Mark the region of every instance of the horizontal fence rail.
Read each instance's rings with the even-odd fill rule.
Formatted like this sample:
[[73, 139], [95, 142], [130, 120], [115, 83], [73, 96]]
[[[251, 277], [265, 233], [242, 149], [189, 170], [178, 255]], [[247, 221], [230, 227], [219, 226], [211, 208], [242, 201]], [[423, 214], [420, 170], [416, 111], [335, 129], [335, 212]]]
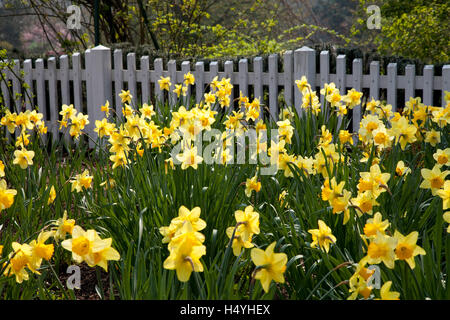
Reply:
[[[118, 94], [126, 87], [133, 97], [132, 104], [149, 103], [156, 100], [163, 102], [167, 99], [171, 103], [176, 102], [175, 84], [182, 83], [186, 73], [191, 72], [195, 77], [195, 84], [188, 92], [188, 97], [194, 97], [196, 102], [200, 102], [214, 77], [231, 79], [231, 83], [235, 86], [230, 97], [231, 101], [239, 97], [241, 91], [246, 96], [253, 92], [253, 98], [259, 98], [262, 105], [267, 106], [271, 119], [278, 120], [281, 91], [286, 105], [293, 106], [300, 112], [302, 97], [294, 82], [305, 75], [314, 90], [333, 81], [344, 95], [350, 87], [360, 91], [366, 91], [365, 95], [378, 100], [382, 98], [396, 110], [399, 94], [404, 95], [404, 101], [408, 101], [410, 97], [421, 96], [423, 104], [432, 105], [436, 95], [440, 95], [440, 102], [444, 105], [444, 91], [450, 91], [450, 65], [443, 65], [442, 76], [434, 76], [434, 65], [425, 65], [422, 75], [416, 75], [415, 65], [406, 65], [404, 75], [398, 75], [397, 63], [388, 63], [386, 74], [380, 74], [380, 62], [371, 61], [369, 74], [363, 74], [363, 59], [354, 59], [352, 63], [352, 74], [347, 74], [346, 55], [336, 56], [336, 72], [332, 74], [330, 65], [331, 57], [329, 51], [322, 51], [318, 57], [319, 65], [316, 69], [316, 51], [305, 46], [294, 51], [286, 51], [280, 58], [276, 53], [268, 56], [266, 71], [263, 58], [242, 59], [235, 66], [232, 61], [225, 61], [222, 71], [217, 61], [210, 62], [208, 66], [202, 61], [194, 62], [192, 71], [190, 61], [183, 61], [179, 71], [175, 60], [170, 60], [165, 67], [162, 59], [158, 58], [153, 61], [153, 70], [148, 56], [142, 56], [139, 61], [140, 69], [136, 65], [136, 55], [130, 52], [126, 57], [126, 70], [123, 65], [123, 52], [118, 49], [113, 52], [107, 47], [99, 46], [85, 51], [84, 57], [79, 53], [74, 53], [71, 57], [64, 55], [58, 58], [38, 59], [34, 61], [27, 59], [22, 64], [17, 60], [12, 72], [3, 70], [3, 76], [7, 83], [1, 81], [0, 88], [4, 105], [12, 111], [31, 110], [37, 106], [48, 123], [49, 132], [57, 137], [59, 113], [63, 104], [73, 104], [77, 110], [88, 114], [90, 122], [86, 130], [88, 134], [93, 134], [95, 120], [104, 118], [100, 108], [107, 100], [114, 106], [117, 115], [121, 116], [123, 104]], [[159, 89], [158, 79], [169, 76], [171, 80], [171, 90], [167, 95]], [[361, 116], [361, 106], [356, 106], [353, 110], [353, 131], [358, 131]], [[30, 89], [24, 89], [21, 83], [26, 83]], [[253, 71], [248, 71], [251, 64]]]

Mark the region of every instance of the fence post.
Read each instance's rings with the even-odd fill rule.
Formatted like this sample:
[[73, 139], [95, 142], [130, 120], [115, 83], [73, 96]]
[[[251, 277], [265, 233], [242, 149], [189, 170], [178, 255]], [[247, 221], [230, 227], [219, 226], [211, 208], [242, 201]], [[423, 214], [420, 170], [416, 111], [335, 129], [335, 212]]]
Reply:
[[[86, 128], [86, 132], [95, 142], [96, 138], [96, 134], [93, 131], [95, 127], [95, 120], [99, 120], [104, 117], [100, 107], [107, 101], [112, 101], [111, 94], [112, 96], [111, 58], [110, 49], [100, 45], [90, 50], [88, 54], [86, 67], [88, 71], [87, 91], [88, 103], [87, 107], [90, 122]], [[90, 147], [94, 147], [94, 143], [90, 138], [89, 143]]]
[[[315, 79], [316, 71], [315, 50], [305, 46], [295, 51], [294, 56], [294, 80], [300, 80], [302, 76], [306, 77], [311, 87], [311, 91], [315, 91]], [[298, 88], [295, 88], [295, 104], [298, 114], [301, 115], [303, 114], [303, 110], [301, 109], [302, 101], [302, 95]]]

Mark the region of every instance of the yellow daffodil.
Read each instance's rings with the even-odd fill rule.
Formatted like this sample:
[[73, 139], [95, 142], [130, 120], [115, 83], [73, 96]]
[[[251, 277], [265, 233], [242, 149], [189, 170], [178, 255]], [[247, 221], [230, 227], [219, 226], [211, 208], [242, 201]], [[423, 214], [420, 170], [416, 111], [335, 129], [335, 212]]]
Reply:
[[56, 198], [56, 192], [54, 186], [51, 186], [47, 203], [49, 205], [54, 202], [54, 201]]
[[381, 301], [382, 300], [399, 300], [400, 295], [401, 294], [395, 291], [390, 291], [391, 285], [392, 285], [392, 281], [387, 281], [389, 282], [384, 283], [380, 290]]
[[130, 104], [129, 103], [131, 102], [132, 96], [133, 95], [131, 95], [129, 90], [121, 90], [121, 94], [120, 92], [119, 97], [121, 98], [121, 102], [124, 103]]
[[72, 187], [71, 189], [72, 191], [76, 190], [77, 192], [81, 192], [83, 188], [86, 189], [90, 188], [92, 183], [93, 176], [89, 176], [89, 172], [87, 169], [81, 174], [75, 175], [75, 179], [71, 180]]
[[311, 247], [315, 247], [319, 246], [323, 249], [324, 249], [328, 254], [329, 250], [330, 243], [336, 243], [337, 239], [336, 238], [332, 233], [331, 229], [326, 225], [324, 221], [320, 220], [318, 220], [318, 225], [319, 229], [311, 229], [307, 231], [312, 235], [312, 238], [313, 242], [311, 243]]
[[363, 230], [366, 237], [375, 237], [377, 234], [377, 232], [384, 234], [389, 225], [390, 224], [388, 220], [382, 220], [382, 216], [380, 212], [376, 212], [378, 213], [375, 213], [373, 218], [367, 220]]
[[243, 240], [245, 242], [249, 241], [250, 237], [254, 234], [260, 234], [259, 221], [259, 213], [254, 211], [253, 212], [254, 208], [250, 205], [245, 208], [245, 211], [239, 210], [235, 211], [235, 217], [238, 227], [237, 229]]
[[447, 148], [443, 150], [442, 149], [438, 149], [433, 155], [433, 157], [440, 166], [447, 165], [445, 166], [450, 166], [450, 148]]
[[433, 196], [437, 195], [437, 191], [444, 185], [446, 176], [450, 173], [450, 171], [445, 170], [441, 172], [440, 167], [439, 165], [435, 165], [430, 171], [430, 169], [422, 168], [421, 170], [421, 174], [424, 179], [422, 183], [420, 184], [420, 188], [429, 189], [431, 189]]
[[261, 182], [257, 181], [258, 178], [255, 174], [255, 176], [251, 178], [246, 180], [245, 187], [245, 193], [247, 197], [250, 197], [252, 192], [252, 191], [259, 192], [261, 189]]
[[28, 151], [24, 148], [20, 149], [22, 150], [18, 150], [14, 151], [15, 160], [14, 158], [13, 163], [19, 165], [22, 169], [26, 169], [29, 166], [33, 164], [33, 160], [32, 160], [35, 154], [34, 151]]
[[53, 236], [56, 241], [60, 241], [65, 239], [66, 238], [66, 234], [72, 234], [72, 232], [75, 226], [75, 220], [73, 219], [67, 219], [67, 211], [65, 210], [62, 218], [58, 219], [54, 224], [55, 228], [53, 228], [54, 233]]
[[14, 197], [17, 193], [18, 192], [14, 189], [8, 189], [7, 186], [6, 180], [2, 179], [0, 181], [0, 212], [5, 209], [7, 209], [11, 207], [14, 202]]
[[436, 192], [438, 196], [442, 198], [443, 202], [443, 210], [446, 210], [450, 208], [450, 180], [447, 180], [442, 187], [443, 188], [436, 191]]
[[426, 253], [424, 249], [420, 247], [416, 244], [418, 237], [418, 232], [416, 231], [412, 232], [406, 236], [404, 236], [396, 230], [393, 237], [397, 239], [397, 244], [395, 252], [397, 259], [406, 261], [413, 270], [415, 267], [415, 262], [414, 257], [417, 255], [425, 255]]
[[370, 264], [378, 264], [382, 262], [389, 268], [392, 269], [394, 268], [395, 255], [394, 250], [397, 245], [397, 238], [388, 236], [378, 231], [377, 230], [377, 235], [371, 241], [368, 247], [367, 256], [363, 259]]
[[233, 235], [233, 232], [235, 232], [232, 243], [233, 254], [236, 256], [239, 256], [242, 250], [242, 248], [251, 248], [255, 246], [252, 242], [252, 235], [250, 235], [247, 241], [243, 241], [242, 237], [239, 231], [234, 227], [228, 227], [226, 230], [227, 237], [231, 239]]
[[257, 248], [253, 248], [251, 251], [251, 257], [253, 262], [256, 266], [255, 274], [254, 278], [260, 280], [261, 284], [263, 288], [266, 293], [268, 292], [272, 280], [278, 283], [285, 283], [284, 274], [286, 268], [286, 264], [288, 259], [286, 253], [274, 253], [276, 242], [273, 242], [264, 250]]

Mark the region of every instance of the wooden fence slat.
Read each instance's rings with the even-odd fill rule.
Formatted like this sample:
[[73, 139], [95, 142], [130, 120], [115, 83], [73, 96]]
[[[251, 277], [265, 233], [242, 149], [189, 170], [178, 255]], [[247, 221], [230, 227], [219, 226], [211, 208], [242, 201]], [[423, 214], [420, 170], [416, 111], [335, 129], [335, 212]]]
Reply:
[[123, 57], [122, 50], [120, 49], [116, 49], [113, 54], [114, 58], [114, 88], [115, 94], [114, 98], [117, 117], [121, 118], [123, 114], [122, 111], [123, 104], [121, 99], [119, 95], [123, 89]]
[[[0, 86], [2, 93], [3, 98], [3, 102], [7, 110], [10, 110], [10, 98], [9, 89], [7, 84], [9, 80], [9, 69], [1, 69], [1, 81]], [[5, 60], [6, 65], [8, 61], [9, 60]]]
[[[330, 66], [329, 51], [321, 51], [320, 56], [320, 88], [324, 88], [325, 84], [329, 82]], [[321, 95], [320, 98], [322, 112], [324, 109], [325, 103], [326, 103], [325, 99], [325, 95]]]
[[370, 101], [373, 97], [374, 100], [379, 100], [380, 79], [380, 66], [379, 61], [372, 61], [370, 64], [370, 82], [369, 95], [370, 95], [369, 99]]
[[337, 78], [336, 85], [339, 89], [341, 95], [345, 95], [347, 91], [346, 88], [345, 74], [346, 68], [346, 56], [344, 55], [338, 55], [336, 59], [336, 74]]
[[265, 104], [263, 94], [263, 84], [262, 80], [263, 66], [263, 61], [262, 57], [255, 57], [253, 61], [254, 73], [254, 77], [255, 81], [254, 86], [254, 98], [255, 98], [259, 99], [260, 103], [259, 117], [257, 121], [263, 118], [263, 107]]
[[[225, 61], [224, 66], [224, 78], [230, 78], [230, 83], [233, 84], [233, 61]], [[225, 107], [225, 112], [229, 114], [232, 112], [233, 108], [234, 92], [234, 88], [231, 89], [230, 100], [230, 105], [227, 107]]]
[[[185, 75], [190, 72], [190, 62], [188, 61], [183, 61], [181, 65], [181, 69], [183, 77], [183, 83], [184, 81], [184, 75]], [[181, 96], [182, 98], [182, 100], [186, 106], [188, 108], [190, 104], [191, 86], [192, 85], [189, 85], [187, 86], [186, 97]], [[183, 85], [185, 85], [184, 82]]]
[[48, 115], [46, 107], [45, 83], [44, 67], [44, 63], [43, 59], [39, 58], [40, 59], [37, 59], [35, 64], [36, 66], [36, 87], [37, 101], [38, 111], [43, 114], [43, 119], [46, 123], [47, 124], [48, 119]]
[[200, 103], [202, 101], [204, 92], [205, 80], [204, 62], [200, 61], [195, 63], [195, 78], [196, 98], [196, 103]]
[[177, 85], [177, 75], [176, 60], [170, 60], [168, 63], [167, 68], [168, 66], [168, 71], [171, 83], [169, 95], [169, 107], [172, 107], [176, 103], [178, 98], [176, 93], [174, 92], [175, 86], [176, 83]]
[[[211, 83], [216, 76], [218, 76], [219, 68], [218, 62], [216, 61], [212, 61], [209, 66], [210, 70], [209, 75], [210, 73], [210, 78], [208, 82]], [[220, 109], [220, 107], [218, 103], [217, 102], [213, 108], [213, 110], [217, 110], [216, 111]]]
[[405, 96], [405, 102], [409, 101], [410, 96], [411, 97], [415, 97], [415, 65], [407, 65], [405, 68], [405, 77], [406, 81]]
[[284, 70], [283, 74], [284, 80], [284, 95], [285, 101], [287, 106], [292, 107], [294, 102], [293, 97], [294, 82], [293, 77], [293, 62], [294, 64], [293, 57], [293, 50], [289, 50], [284, 53], [283, 60], [283, 66]]
[[[363, 74], [362, 65], [362, 59], [354, 59], [352, 68], [353, 70], [353, 88], [361, 93], [362, 89], [362, 78]], [[358, 132], [361, 119], [361, 104], [354, 106], [353, 111], [353, 118], [352, 123], [353, 131], [354, 133]], [[354, 135], [355, 143], [357, 140], [357, 135]]]
[[24, 80], [28, 88], [23, 90], [23, 93], [25, 101], [26, 110], [32, 110], [33, 106], [33, 94], [34, 90], [33, 90], [32, 69], [32, 60], [27, 58], [24, 62]]
[[423, 74], [424, 78], [423, 101], [424, 104], [429, 106], [433, 105], [433, 84], [434, 66], [432, 65], [426, 65], [424, 68]]
[[[238, 80], [240, 95], [242, 92], [242, 95], [248, 97], [248, 83], [249, 85], [248, 78], [248, 60], [244, 58], [239, 60], [238, 69]], [[239, 111], [244, 112], [245, 110], [245, 106], [241, 106], [241, 110]]]
[[15, 59], [14, 62], [13, 70], [14, 74], [11, 75], [12, 83], [12, 88], [13, 92], [12, 99], [14, 100], [17, 111], [20, 112], [22, 111], [22, 95], [19, 77], [21, 76], [20, 73], [20, 60]]
[[135, 108], [137, 108], [138, 99], [137, 95], [136, 74], [136, 58], [135, 53], [128, 53], [127, 56], [127, 74], [128, 90], [129, 90], [132, 97], [131, 100], [131, 105]]
[[155, 95], [158, 103], [164, 104], [164, 92], [161, 90], [158, 82], [163, 74], [163, 62], [162, 58], [158, 58], [154, 60], [155, 78]]
[[268, 57], [269, 85], [269, 107], [271, 119], [273, 121], [278, 121], [278, 54], [273, 54]]
[[70, 104], [70, 100], [69, 81], [69, 60], [67, 55], [62, 55], [59, 60], [60, 60], [60, 69], [58, 70], [60, 75], [61, 91], [61, 103], [64, 104]]
[[147, 105], [150, 101], [150, 84], [149, 61], [150, 63], [149, 58], [148, 56], [144, 56], [139, 60], [141, 61], [140, 66], [143, 75], [142, 80], [141, 86], [142, 90], [142, 104], [147, 103]]
[[56, 58], [51, 56], [48, 60], [48, 70], [47, 68], [49, 79], [48, 81], [49, 85], [49, 102], [50, 122], [48, 126], [48, 132], [51, 132], [53, 135], [53, 139], [58, 139], [59, 133], [58, 135], [59, 127], [58, 121], [59, 115], [59, 108], [57, 100], [57, 88], [56, 65]]
[[74, 53], [72, 56], [72, 62], [73, 80], [74, 102], [74, 106], [76, 110], [80, 111], [83, 109], [82, 106], [82, 86], [81, 65], [81, 57], [80, 53]]
[[389, 63], [387, 67], [388, 82], [387, 93], [387, 103], [392, 105], [392, 111], [396, 113], [397, 107], [396, 103], [397, 95], [397, 64], [395, 63]]

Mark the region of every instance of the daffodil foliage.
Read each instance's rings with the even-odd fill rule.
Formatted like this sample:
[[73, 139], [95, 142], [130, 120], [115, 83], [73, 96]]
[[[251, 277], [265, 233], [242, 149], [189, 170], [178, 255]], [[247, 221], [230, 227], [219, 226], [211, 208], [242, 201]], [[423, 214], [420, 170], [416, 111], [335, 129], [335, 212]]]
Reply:
[[[156, 101], [134, 105], [129, 91], [118, 92], [123, 104], [120, 118], [109, 101], [98, 107], [104, 114], [104, 119], [91, 119], [71, 105], [62, 105], [58, 123], [49, 123], [38, 110], [1, 113], [0, 195], [0, 296], [5, 299], [75, 299], [79, 289], [69, 289], [63, 279], [68, 265], [81, 265], [97, 274], [98, 298], [141, 299], [442, 299], [450, 297], [448, 278], [450, 270], [450, 212], [449, 149], [450, 93], [445, 94], [447, 105], [442, 107], [424, 105], [419, 98], [411, 99], [397, 111], [383, 101], [363, 98], [363, 93], [353, 89], [344, 94], [331, 82], [316, 93], [304, 77], [295, 82], [302, 95], [301, 106], [285, 106], [279, 113], [279, 121], [270, 121], [262, 100], [241, 95], [233, 101], [230, 97], [233, 87], [229, 79], [214, 79], [208, 86], [201, 102], [196, 104], [186, 98], [196, 79], [189, 73], [180, 84], [167, 77], [159, 80], [160, 89], [178, 98], [170, 104]], [[352, 109], [361, 105], [363, 115], [358, 132], [350, 131]], [[59, 127], [60, 136], [53, 136], [46, 131], [49, 125]], [[93, 137], [86, 134], [87, 125], [95, 126]], [[100, 270], [107, 273], [107, 286], [101, 281]]]

